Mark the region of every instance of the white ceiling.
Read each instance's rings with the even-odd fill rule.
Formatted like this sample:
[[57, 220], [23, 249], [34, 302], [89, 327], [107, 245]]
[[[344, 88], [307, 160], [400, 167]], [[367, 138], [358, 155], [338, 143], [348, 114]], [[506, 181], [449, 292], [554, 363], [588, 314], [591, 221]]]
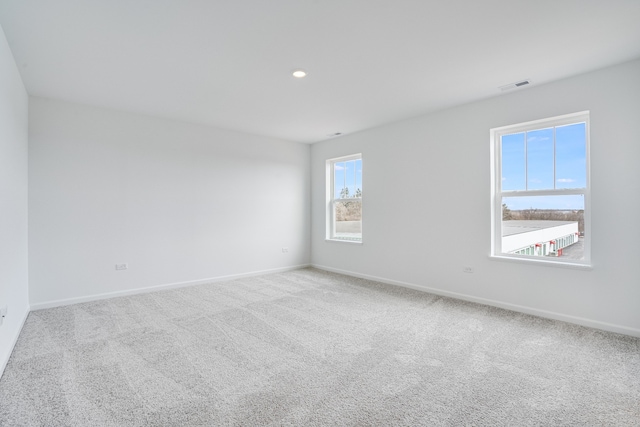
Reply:
[[[317, 142], [336, 132], [349, 133], [483, 98], [500, 95], [499, 86], [531, 78], [532, 86], [640, 57], [640, 0], [172, 0], [0, 0], [0, 20], [29, 94], [159, 116], [303, 142]], [[292, 78], [291, 71], [298, 66], [309, 72], [303, 80]]]

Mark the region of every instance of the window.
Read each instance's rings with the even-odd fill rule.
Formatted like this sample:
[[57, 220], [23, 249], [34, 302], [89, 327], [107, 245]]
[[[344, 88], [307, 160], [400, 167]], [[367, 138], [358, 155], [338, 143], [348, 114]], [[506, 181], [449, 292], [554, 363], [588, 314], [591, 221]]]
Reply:
[[355, 155], [327, 160], [327, 239], [332, 240], [358, 242], [362, 242], [362, 157], [360, 153]]
[[590, 264], [590, 236], [589, 112], [583, 112], [499, 128], [491, 129], [492, 173], [492, 256], [571, 264], [586, 265]]

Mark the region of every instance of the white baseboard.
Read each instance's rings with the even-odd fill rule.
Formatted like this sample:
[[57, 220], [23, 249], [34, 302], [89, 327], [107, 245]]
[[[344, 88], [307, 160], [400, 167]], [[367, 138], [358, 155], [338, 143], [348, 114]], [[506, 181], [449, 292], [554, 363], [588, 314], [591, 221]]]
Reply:
[[118, 297], [178, 288], [223, 281], [274, 273], [289, 271], [309, 267], [310, 264], [299, 265], [277, 268], [238, 274], [229, 275], [183, 282], [172, 283], [140, 288], [97, 294], [58, 300], [35, 303], [31, 304], [31, 311], [81, 303]]
[[19, 327], [14, 335], [11, 340], [8, 350], [0, 362], [0, 378], [1, 378], [15, 346], [28, 316], [30, 312], [30, 308], [28, 307], [23, 314], [22, 318], [20, 322]]
[[433, 294], [505, 309], [549, 319], [557, 320], [601, 330], [622, 334], [636, 337], [640, 337], [640, 329], [633, 328], [585, 318], [558, 313], [545, 310], [478, 297], [410, 283], [344, 270], [329, 267], [320, 265], [312, 264], [314, 268], [392, 285], [408, 288]]

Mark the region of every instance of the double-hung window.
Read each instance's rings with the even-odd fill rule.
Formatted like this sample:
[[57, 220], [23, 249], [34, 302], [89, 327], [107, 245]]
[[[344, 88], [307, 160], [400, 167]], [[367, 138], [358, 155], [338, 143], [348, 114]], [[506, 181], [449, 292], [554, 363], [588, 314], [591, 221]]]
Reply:
[[492, 170], [492, 257], [517, 258], [556, 263], [590, 265], [590, 236], [589, 112], [582, 112], [573, 114], [493, 129], [491, 130]]
[[332, 240], [358, 242], [362, 242], [362, 154], [356, 154], [349, 156], [327, 160], [326, 164], [327, 172], [327, 239]]

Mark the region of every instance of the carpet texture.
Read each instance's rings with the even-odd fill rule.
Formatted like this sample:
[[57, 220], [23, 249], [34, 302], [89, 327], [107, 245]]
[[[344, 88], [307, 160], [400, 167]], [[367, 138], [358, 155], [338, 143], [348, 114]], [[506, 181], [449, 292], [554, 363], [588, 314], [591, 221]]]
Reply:
[[294, 271], [36, 311], [30, 314], [0, 383], [0, 425], [6, 426], [462, 426], [640, 426], [640, 339], [628, 337], [312, 269]]

